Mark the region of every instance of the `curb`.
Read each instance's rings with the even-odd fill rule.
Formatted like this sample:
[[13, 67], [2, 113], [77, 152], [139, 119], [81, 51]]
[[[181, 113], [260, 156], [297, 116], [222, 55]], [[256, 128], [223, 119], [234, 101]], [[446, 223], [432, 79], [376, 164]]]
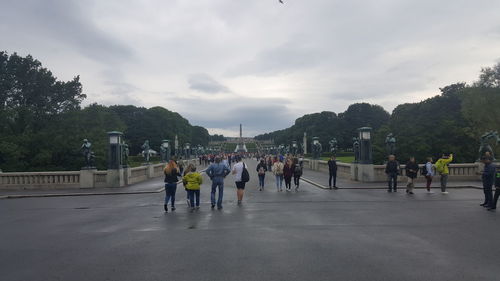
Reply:
[[[338, 187], [337, 191], [338, 190], [342, 189], [357, 190], [368, 190], [372, 189], [377, 190], [384, 190], [388, 188], [384, 186], [375, 186], [373, 187]], [[308, 183], [316, 187], [326, 190], [330, 190], [330, 188], [321, 184], [315, 182], [309, 179], [302, 177], [301, 176], [301, 180], [303, 180]], [[463, 186], [448, 186], [447, 189], [477, 189], [482, 190], [482, 187], [477, 186], [465, 185]], [[427, 189], [424, 187], [414, 187], [414, 189]], [[436, 186], [432, 188], [438, 188], [439, 190], [439, 186]], [[400, 188], [405, 189], [405, 185]]]

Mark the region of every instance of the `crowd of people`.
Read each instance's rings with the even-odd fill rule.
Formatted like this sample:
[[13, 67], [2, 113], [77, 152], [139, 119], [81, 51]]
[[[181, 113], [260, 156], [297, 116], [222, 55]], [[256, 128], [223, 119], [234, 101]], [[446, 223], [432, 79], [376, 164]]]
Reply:
[[[247, 164], [243, 162], [244, 157], [255, 158], [258, 163], [255, 168], [258, 178], [258, 190], [263, 191], [266, 186], [266, 176], [269, 172], [274, 176], [277, 192], [299, 190], [300, 180], [303, 173], [303, 160], [302, 156], [284, 155], [232, 154], [204, 155], [199, 157], [199, 166], [208, 166], [205, 171], [211, 182], [211, 209], [223, 209], [224, 180], [228, 175], [232, 175], [237, 191], [237, 199], [238, 205], [242, 205], [246, 183], [250, 180]], [[187, 203], [191, 210], [194, 211], [200, 208], [200, 187], [203, 181], [202, 175], [198, 172], [195, 164], [190, 164], [185, 168], [184, 162], [171, 159], [165, 167], [165, 189], [166, 193], [164, 208], [167, 213], [169, 202], [171, 210], [175, 210], [175, 198], [177, 186], [180, 178], [186, 191]], [[415, 182], [419, 174], [425, 177], [427, 193], [432, 193], [431, 186], [434, 178], [439, 175], [441, 194], [448, 194], [447, 187], [449, 172], [449, 165], [453, 160], [453, 154], [443, 154], [435, 163], [432, 157], [427, 158], [426, 163], [421, 166], [417, 163], [415, 157], [410, 157], [404, 168], [407, 179], [406, 194], [414, 195]], [[482, 159], [484, 166], [482, 173], [482, 180], [485, 200], [480, 205], [491, 211], [496, 209], [497, 202], [500, 196], [500, 174], [492, 162], [493, 158], [486, 154]], [[388, 181], [388, 192], [398, 192], [398, 177], [403, 174], [403, 169], [394, 155], [389, 155], [385, 168]], [[328, 185], [330, 189], [337, 189], [337, 162], [334, 155], [327, 161], [329, 174]], [[493, 194], [493, 185], [498, 186]]]

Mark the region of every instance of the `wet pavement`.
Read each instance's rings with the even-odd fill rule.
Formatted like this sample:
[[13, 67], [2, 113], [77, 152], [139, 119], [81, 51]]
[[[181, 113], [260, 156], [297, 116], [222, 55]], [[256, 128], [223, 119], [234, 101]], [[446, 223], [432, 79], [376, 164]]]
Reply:
[[[268, 173], [266, 191], [257, 191], [257, 179], [254, 171], [255, 161], [248, 160], [252, 177], [242, 206], [237, 206], [234, 184], [231, 177], [226, 178], [224, 209], [220, 211], [210, 209], [209, 199], [210, 189], [207, 177], [202, 188], [202, 208], [193, 214], [189, 212], [185, 202], [185, 191], [179, 186], [176, 212], [163, 213], [163, 193], [105, 196], [54, 197], [0, 200], [0, 280], [211, 280], [499, 280], [500, 213], [487, 212], [479, 206], [483, 192], [473, 189], [452, 189], [449, 194], [427, 194], [419, 189], [413, 197], [399, 192], [390, 194], [382, 190], [324, 190], [303, 182], [298, 192], [276, 192], [273, 177]], [[161, 178], [151, 185], [161, 185]]]

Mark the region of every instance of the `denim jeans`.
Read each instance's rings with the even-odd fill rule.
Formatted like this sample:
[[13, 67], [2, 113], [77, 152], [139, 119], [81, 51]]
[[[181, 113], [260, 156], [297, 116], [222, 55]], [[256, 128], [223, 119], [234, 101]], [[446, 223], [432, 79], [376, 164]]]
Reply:
[[190, 207], [194, 208], [196, 203], [196, 206], [200, 206], [200, 190], [189, 190], [188, 188], [187, 193], [188, 191], [188, 196], [190, 203]]
[[398, 174], [396, 174], [392, 173], [394, 174], [388, 174], [388, 187], [389, 191], [393, 191], [392, 190], [396, 191], [397, 189], [397, 180]]
[[175, 206], [175, 199], [177, 184], [175, 183], [166, 183], [165, 186], [165, 190], [166, 194], [165, 199], [165, 205], [167, 205], [170, 200], [171, 203], [171, 207]]
[[487, 206], [492, 206], [493, 204], [493, 193], [492, 186], [493, 188], [493, 183], [487, 182], [483, 182], [483, 190], [485, 197], [485, 199], [484, 204]]
[[[329, 173], [329, 186], [330, 188], [333, 187], [331, 186], [336, 187], [336, 182], [337, 174], [336, 172], [334, 173]], [[332, 181], [333, 181], [333, 185], [332, 186]]]
[[259, 179], [259, 187], [264, 188], [265, 174], [262, 174], [258, 175]]
[[283, 181], [283, 175], [276, 175], [276, 185], [278, 190], [282, 189]]
[[[223, 196], [224, 188], [224, 178], [220, 177], [216, 177], [212, 179], [211, 199], [211, 203], [214, 207], [217, 204], [218, 207], [222, 207]], [[215, 196], [217, 191], [217, 187], [219, 190], [217, 202], [216, 201]]]

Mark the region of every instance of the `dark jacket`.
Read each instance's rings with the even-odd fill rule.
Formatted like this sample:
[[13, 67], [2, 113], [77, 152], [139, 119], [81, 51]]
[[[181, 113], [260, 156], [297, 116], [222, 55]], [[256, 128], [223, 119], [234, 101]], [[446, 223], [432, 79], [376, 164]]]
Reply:
[[283, 170], [283, 176], [286, 178], [291, 178], [293, 175], [293, 166], [294, 165], [290, 166], [287, 164], [285, 164]]
[[165, 173], [165, 177], [164, 182], [167, 183], [177, 183], [179, 181], [179, 177], [181, 176], [177, 170], [177, 169], [173, 168], [170, 174]]
[[335, 160], [331, 160], [331, 158], [328, 162], [329, 172], [333, 174], [336, 174], [337, 172], [337, 164]]
[[262, 167], [264, 171], [267, 172], [268, 170], [267, 171], [267, 167], [266, 163], [262, 163], [260, 161], [256, 168], [256, 171], [259, 172], [259, 171]]
[[495, 180], [496, 173], [496, 169], [495, 165], [490, 163], [490, 164], [485, 165], [484, 170], [482, 174], [482, 180], [484, 184], [490, 186], [494, 184]]
[[415, 162], [408, 161], [405, 168], [406, 172], [406, 175], [411, 178], [416, 178], [418, 174], [419, 168], [418, 164]]
[[400, 170], [400, 165], [398, 161], [394, 160], [395, 161], [389, 161], [386, 166], [385, 173], [388, 174], [399, 174]]
[[293, 173], [294, 177], [298, 177], [302, 176], [303, 173], [303, 169], [301, 164], [298, 163], [293, 165]]

